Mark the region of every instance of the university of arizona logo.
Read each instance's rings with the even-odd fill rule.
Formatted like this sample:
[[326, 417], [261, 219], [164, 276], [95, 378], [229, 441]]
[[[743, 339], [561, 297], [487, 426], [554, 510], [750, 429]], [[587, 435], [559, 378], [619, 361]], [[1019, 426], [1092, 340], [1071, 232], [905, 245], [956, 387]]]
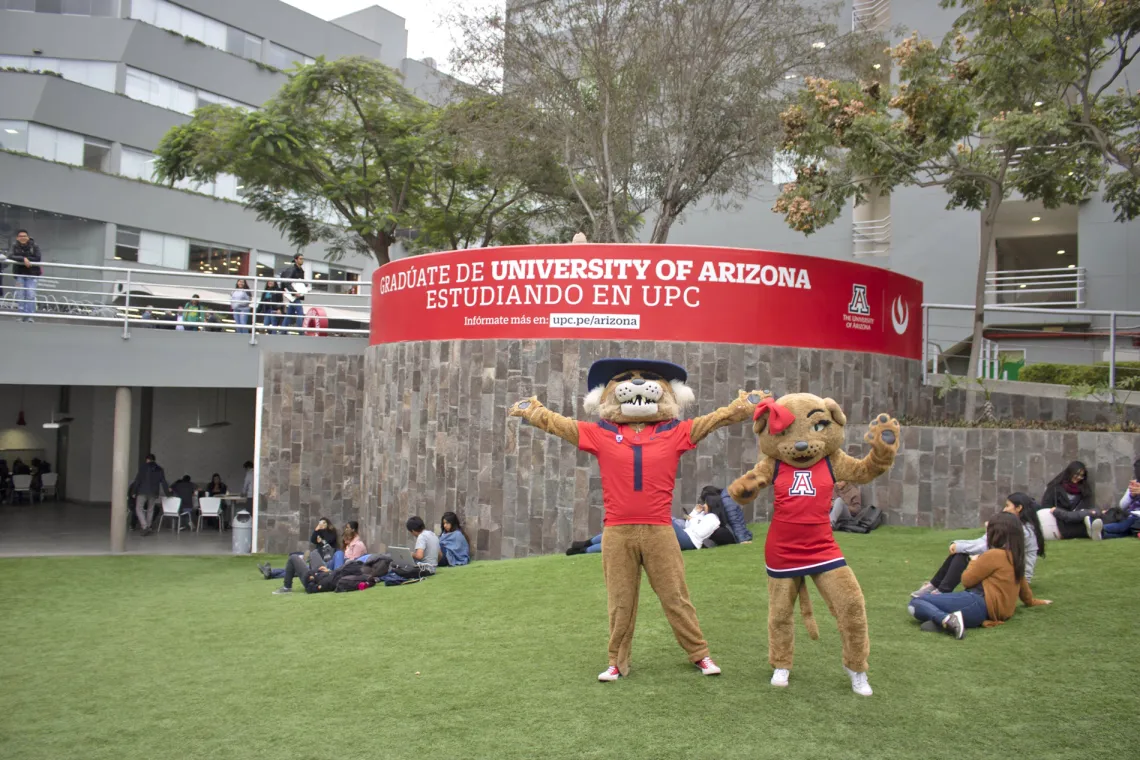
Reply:
[[867, 286], [854, 283], [852, 297], [848, 307], [848, 313], [853, 314], [867, 316], [871, 314], [867, 294]]
[[794, 479], [793, 483], [789, 489], [789, 495], [796, 496], [815, 496], [816, 492], [812, 480], [812, 473], [808, 470], [796, 470], [794, 473]]

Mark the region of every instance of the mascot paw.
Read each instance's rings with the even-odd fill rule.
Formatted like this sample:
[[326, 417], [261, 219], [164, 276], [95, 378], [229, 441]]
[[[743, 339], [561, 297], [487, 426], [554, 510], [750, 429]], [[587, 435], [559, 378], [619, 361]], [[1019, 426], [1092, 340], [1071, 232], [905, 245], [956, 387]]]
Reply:
[[539, 409], [544, 408], [541, 402], [535, 396], [531, 398], [519, 401], [512, 406], [509, 411], [509, 416], [514, 417], [520, 417], [524, 418], [533, 413]]
[[761, 390], [755, 390], [747, 391], [740, 390], [736, 399], [730, 404], [739, 414], [741, 420], [746, 420], [751, 419], [757, 406], [766, 399], [773, 397], [769, 392]]
[[864, 437], [865, 441], [871, 444], [876, 451], [894, 453], [898, 450], [900, 439], [900, 425], [898, 421], [886, 414], [880, 414], [869, 424], [867, 432]]
[[758, 477], [753, 473], [747, 473], [736, 480], [728, 487], [729, 495], [739, 504], [746, 504], [755, 500], [759, 493], [763, 485]]

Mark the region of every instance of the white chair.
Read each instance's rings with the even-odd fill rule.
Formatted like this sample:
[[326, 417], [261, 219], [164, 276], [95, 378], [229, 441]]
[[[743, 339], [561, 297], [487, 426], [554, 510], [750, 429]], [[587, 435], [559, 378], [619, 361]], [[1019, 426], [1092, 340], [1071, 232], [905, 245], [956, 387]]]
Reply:
[[[184, 516], [187, 522], [187, 528], [192, 530], [192, 518], [189, 512], [179, 512], [181, 505], [181, 499], [177, 497], [162, 497], [162, 513], [159, 520], [158, 530], [160, 531], [164, 520], [168, 518], [174, 518], [178, 533], [181, 533], [181, 521]], [[176, 530], [173, 525], [172, 531]]]
[[223, 530], [222, 507], [222, 500], [218, 497], [199, 497], [199, 512], [197, 530], [201, 531], [203, 518], [211, 518], [217, 520], [219, 532]]
[[42, 488], [40, 494], [41, 501], [50, 494], [51, 498], [55, 499], [58, 495], [57, 493], [58, 473], [47, 473], [41, 476]]
[[12, 477], [13, 487], [13, 491], [16, 498], [20, 498], [21, 494], [28, 496], [29, 503], [32, 501], [32, 493], [31, 489], [32, 475], [15, 475]]

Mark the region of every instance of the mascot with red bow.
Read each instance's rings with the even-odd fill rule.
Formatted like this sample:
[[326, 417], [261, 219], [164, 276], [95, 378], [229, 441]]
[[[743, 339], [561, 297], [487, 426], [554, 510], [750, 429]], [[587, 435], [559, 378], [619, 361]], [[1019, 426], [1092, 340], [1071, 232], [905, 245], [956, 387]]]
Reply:
[[810, 576], [837, 621], [842, 642], [844, 667], [855, 693], [869, 697], [872, 693], [867, 676], [869, 641], [864, 599], [858, 582], [834, 538], [829, 517], [835, 483], [839, 480], [861, 485], [868, 483], [891, 468], [899, 445], [899, 422], [882, 413], [871, 422], [865, 437], [872, 451], [860, 461], [844, 453], [846, 416], [834, 400], [800, 392], [776, 400], [767, 397], [755, 408], [753, 428], [759, 438], [760, 457], [756, 466], [729, 486], [729, 494], [740, 504], [751, 502], [768, 484], [774, 487], [774, 509], [765, 545], [769, 598], [769, 659], [774, 672], [771, 682], [773, 686], [787, 686], [794, 655], [794, 607], [797, 595], [810, 637], [819, 638], [804, 580]]

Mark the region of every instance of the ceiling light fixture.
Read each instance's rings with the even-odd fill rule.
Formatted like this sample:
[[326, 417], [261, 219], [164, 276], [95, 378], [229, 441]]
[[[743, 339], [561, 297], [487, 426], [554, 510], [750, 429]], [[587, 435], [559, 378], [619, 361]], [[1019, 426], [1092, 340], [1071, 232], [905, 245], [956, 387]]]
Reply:
[[1018, 287], [1021, 289], [1025, 289], [1027, 287], [1026, 284], [1022, 284]]
[[18, 134], [19, 132], [20, 131], [14, 129], [8, 128], [4, 130], [9, 134]]
[[1063, 249], [1059, 249], [1057, 252], [1058, 255], [1063, 255], [1065, 254], [1065, 250]]
[[1067, 268], [1071, 269], [1076, 267], [1076, 265], [1074, 264], [1069, 264]]
[[1030, 218], [1032, 222], [1037, 222], [1041, 220], [1041, 217], [1039, 216], [1035, 216]]
[[1043, 101], [1035, 101], [1034, 103], [1034, 107], [1039, 107], [1043, 105], [1044, 104]]

